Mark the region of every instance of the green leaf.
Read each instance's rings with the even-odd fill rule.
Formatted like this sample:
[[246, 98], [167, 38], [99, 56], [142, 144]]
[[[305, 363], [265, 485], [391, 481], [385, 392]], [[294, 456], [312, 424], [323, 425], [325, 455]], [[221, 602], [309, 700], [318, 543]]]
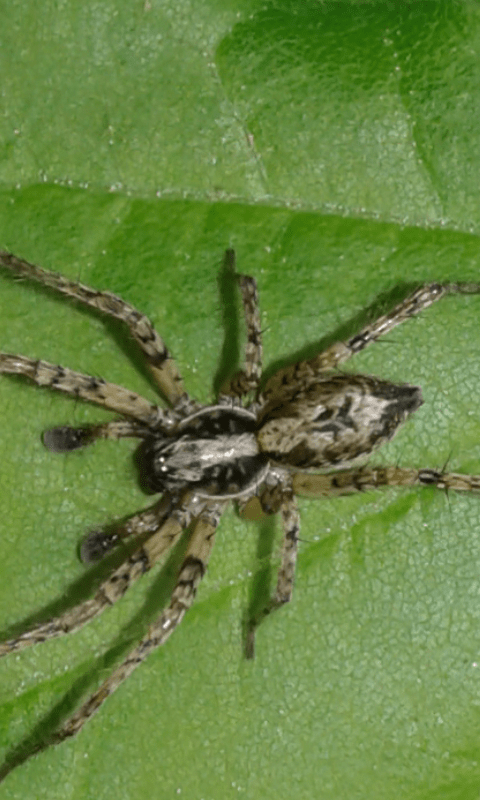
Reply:
[[[236, 247], [239, 268], [259, 280], [267, 373], [353, 331], [420, 281], [479, 280], [479, 23], [478, 7], [465, 3], [198, 4], [41, 4], [26, 3], [4, 9], [1, 38], [3, 113], [0, 122], [0, 246], [25, 258], [120, 295], [149, 315], [176, 356], [189, 392], [206, 403], [218, 371], [224, 334], [217, 280], [224, 248]], [[433, 490], [380, 492], [335, 500], [301, 500], [302, 542], [293, 603], [261, 625], [253, 664], [242, 658], [242, 618], [269, 576], [273, 584], [279, 539], [268, 523], [251, 524], [231, 511], [223, 517], [209, 571], [193, 608], [168, 644], [149, 658], [76, 738], [19, 766], [5, 781], [2, 797], [94, 798], [306, 798], [414, 798], [474, 800], [479, 792], [478, 712], [480, 516], [477, 497], [444, 496]], [[99, 410], [6, 377], [0, 384], [2, 540], [0, 615], [4, 629], [84, 597], [93, 580], [76, 556], [83, 533], [149, 504], [138, 487], [129, 442], [103, 444], [62, 457], [44, 450], [39, 435], [46, 427], [109, 418]], [[480, 474], [479, 378], [480, 364], [479, 298], [447, 298], [355, 359], [348, 368], [422, 386], [425, 404], [372, 463], [441, 467]], [[96, 686], [160, 612], [174, 578], [172, 564], [143, 579], [118, 605], [78, 633], [1, 660], [0, 741], [5, 759], [32, 736], [47, 732]], [[46, 291], [0, 275], [1, 350], [50, 360], [125, 385], [155, 401], [155, 392], [127, 334]]]

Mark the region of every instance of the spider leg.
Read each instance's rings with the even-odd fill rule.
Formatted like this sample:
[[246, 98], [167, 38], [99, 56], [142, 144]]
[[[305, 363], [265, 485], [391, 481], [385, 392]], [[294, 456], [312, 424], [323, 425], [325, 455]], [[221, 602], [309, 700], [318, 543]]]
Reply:
[[139, 395], [118, 385], [104, 381], [103, 379], [76, 372], [66, 368], [41, 360], [36, 360], [20, 355], [15, 355], [0, 353], [0, 373], [26, 376], [37, 385], [50, 388], [96, 404], [113, 412], [132, 417], [139, 422], [149, 425], [161, 422], [164, 418], [168, 425], [168, 414]]
[[152, 568], [162, 555], [173, 546], [198, 510], [196, 499], [190, 495], [172, 514], [138, 549], [105, 580], [101, 583], [93, 597], [81, 603], [55, 618], [35, 625], [19, 635], [0, 643], [0, 657], [50, 639], [78, 630], [98, 615], [106, 608], [111, 606], [120, 599], [135, 581]]
[[282, 386], [294, 383], [300, 387], [302, 383], [309, 382], [316, 374], [335, 369], [354, 355], [367, 347], [405, 321], [417, 315], [443, 297], [450, 294], [480, 294], [480, 284], [474, 283], [453, 283], [447, 284], [431, 283], [420, 287], [395, 307], [388, 313], [379, 317], [345, 342], [336, 342], [321, 353], [309, 360], [290, 365], [274, 374], [267, 382], [262, 392], [263, 398], [268, 398], [274, 393], [281, 391]]
[[[240, 288], [244, 312], [245, 323], [247, 331], [247, 340], [245, 350], [245, 366], [229, 382], [221, 394], [228, 396], [241, 396], [258, 389], [262, 371], [262, 345], [257, 283], [253, 277], [241, 274], [235, 274]], [[230, 269], [235, 273], [235, 253], [234, 249], [228, 249], [225, 255], [226, 262]]]
[[182, 620], [186, 612], [191, 606], [194, 600], [197, 588], [205, 573], [214, 542], [215, 531], [226, 503], [210, 504], [200, 515], [194, 526], [188, 547], [170, 603], [158, 619], [150, 628], [147, 634], [125, 659], [80, 708], [77, 712], [66, 721], [47, 744], [57, 744], [77, 733], [102, 704], [156, 648], [164, 644]]
[[439, 489], [446, 491], [450, 490], [464, 492], [480, 492], [480, 475], [471, 475], [445, 472], [427, 468], [419, 469], [395, 467], [360, 467], [340, 471], [328, 474], [315, 474], [295, 473], [292, 478], [294, 492], [308, 497], [337, 496], [372, 490], [386, 486], [435, 486]]
[[42, 438], [44, 446], [52, 452], [61, 453], [73, 451], [93, 443], [98, 439], [106, 439], [115, 440], [126, 437], [145, 438], [151, 434], [151, 429], [132, 420], [115, 420], [105, 423], [75, 427], [67, 426], [58, 426], [44, 431]]
[[276, 591], [268, 603], [252, 618], [248, 621], [246, 634], [245, 649], [245, 656], [250, 659], [254, 657], [256, 629], [266, 616], [290, 601], [292, 597], [297, 556], [300, 525], [300, 519], [295, 496], [290, 482], [280, 485], [271, 490], [267, 489], [260, 499], [265, 511], [276, 511], [279, 505], [281, 514], [284, 534], [280, 567], [278, 573]]
[[186, 395], [178, 369], [163, 341], [148, 318], [136, 309], [112, 293], [105, 291], [97, 291], [76, 281], [72, 281], [60, 275], [31, 264], [7, 252], [0, 251], [0, 266], [7, 268], [17, 276], [36, 281], [66, 295], [87, 306], [97, 309], [102, 313], [124, 322], [143, 353], [159, 389], [169, 402], [173, 405]]

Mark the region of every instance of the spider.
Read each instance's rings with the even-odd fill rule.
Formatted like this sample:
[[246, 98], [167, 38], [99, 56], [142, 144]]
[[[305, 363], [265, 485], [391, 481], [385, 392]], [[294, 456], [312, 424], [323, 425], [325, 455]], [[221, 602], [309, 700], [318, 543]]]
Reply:
[[35, 752], [75, 735], [104, 702], [154, 649], [165, 643], [192, 604], [210, 557], [219, 520], [227, 504], [233, 500], [243, 507], [256, 496], [267, 513], [281, 512], [284, 537], [276, 589], [268, 604], [249, 621], [246, 640], [247, 656], [253, 657], [255, 630], [266, 616], [291, 600], [300, 528], [296, 494], [314, 497], [337, 496], [389, 486], [435, 486], [442, 490], [480, 491], [480, 476], [461, 475], [433, 469], [357, 466], [357, 461], [394, 436], [398, 428], [423, 403], [420, 388], [407, 384], [396, 384], [368, 375], [340, 373], [337, 367], [407, 319], [420, 313], [445, 295], [480, 293], [480, 283], [433, 283], [421, 286], [389, 313], [381, 316], [345, 342], [334, 343], [314, 358], [282, 368], [260, 387], [262, 352], [257, 286], [254, 278], [236, 273], [234, 250], [226, 250], [225, 264], [239, 282], [247, 332], [244, 368], [232, 378], [212, 405], [202, 405], [188, 396], [177, 367], [165, 345], [147, 317], [110, 292], [98, 291], [33, 265], [6, 252], [0, 252], [0, 266], [17, 277], [31, 279], [125, 323], [139, 347], [169, 408], [165, 409], [120, 386], [49, 363], [19, 355], [0, 353], [0, 373], [25, 376], [35, 383], [109, 409], [119, 417], [103, 424], [78, 427], [60, 426], [44, 432], [43, 441], [48, 450], [63, 454], [102, 439], [140, 438], [140, 461], [145, 484], [161, 499], [112, 530], [91, 532], [82, 543], [81, 556], [85, 562], [97, 561], [127, 537], [138, 536], [139, 543], [122, 564], [103, 581], [92, 598], [0, 644], [1, 656], [78, 629], [122, 597], [129, 587], [171, 549], [186, 528], [192, 526], [186, 553], [168, 606], [141, 641], [78, 710]]

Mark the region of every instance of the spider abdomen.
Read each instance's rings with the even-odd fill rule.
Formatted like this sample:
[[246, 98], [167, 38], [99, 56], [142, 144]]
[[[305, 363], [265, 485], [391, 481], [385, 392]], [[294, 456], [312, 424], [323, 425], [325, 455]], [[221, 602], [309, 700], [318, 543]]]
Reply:
[[152, 492], [171, 491], [180, 491], [188, 485], [200, 496], [219, 497], [236, 497], [248, 491], [263, 480], [268, 468], [268, 457], [260, 451], [256, 437], [256, 417], [244, 408], [227, 408], [223, 406], [207, 407], [183, 420], [171, 436], [153, 435], [141, 446], [141, 464], [144, 481]]
[[398, 385], [369, 376], [359, 375], [331, 375], [314, 380], [301, 388], [287, 389], [270, 399], [261, 414], [258, 438], [260, 449], [276, 462], [301, 469], [341, 466], [363, 455], [367, 455], [386, 440], [391, 439], [402, 422], [422, 404], [421, 389], [407, 384]]

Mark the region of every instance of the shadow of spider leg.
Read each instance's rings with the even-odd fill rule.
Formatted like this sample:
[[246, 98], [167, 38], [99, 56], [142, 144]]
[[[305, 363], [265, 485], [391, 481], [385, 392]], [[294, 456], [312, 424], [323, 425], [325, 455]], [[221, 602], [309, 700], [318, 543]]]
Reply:
[[240, 397], [258, 389], [262, 371], [262, 349], [261, 326], [257, 283], [255, 278], [247, 275], [236, 273], [236, 259], [234, 250], [230, 249], [226, 251], [224, 263], [226, 268], [233, 274], [239, 286], [242, 300], [247, 337], [244, 355], [244, 367], [234, 375], [222, 390], [221, 395], [228, 397]]
[[41, 749], [61, 742], [67, 738], [75, 735], [100, 707], [105, 700], [112, 694], [147, 657], [152, 651], [164, 644], [182, 620], [186, 612], [191, 606], [195, 598], [197, 588], [205, 573], [214, 543], [216, 528], [226, 503], [210, 503], [200, 514], [193, 527], [190, 540], [169, 605], [150, 627], [148, 633], [75, 714], [70, 717]]
[[63, 294], [84, 305], [95, 309], [126, 324], [132, 336], [141, 349], [152, 374], [161, 393], [173, 406], [183, 398], [188, 399], [179, 371], [166, 346], [149, 319], [142, 313], [111, 292], [96, 290], [58, 274], [44, 269], [18, 258], [11, 253], [0, 251], [0, 265], [10, 270], [14, 275], [36, 281]]
[[459, 282], [446, 284], [434, 283], [422, 285], [389, 312], [379, 317], [345, 342], [336, 342], [325, 350], [311, 359], [295, 363], [277, 371], [267, 382], [262, 392], [262, 398], [270, 400], [277, 394], [295, 384], [299, 386], [314, 379], [322, 373], [334, 370], [340, 365], [391, 331], [400, 324], [417, 315], [445, 296], [456, 294], [480, 294], [480, 283]]
[[202, 507], [188, 492], [181, 502], [164, 522], [166, 504], [163, 500], [157, 506], [159, 520], [156, 531], [100, 584], [93, 598], [88, 599], [55, 618], [35, 625], [18, 635], [0, 643], [0, 657], [50, 639], [78, 630], [108, 607], [116, 603], [137, 580], [154, 566], [157, 561], [174, 546], [183, 531]]
[[292, 599], [300, 526], [300, 519], [296, 499], [290, 478], [283, 475], [277, 485], [267, 489], [260, 497], [262, 509], [267, 513], [274, 513], [280, 511], [284, 536], [283, 540], [280, 566], [278, 572], [276, 589], [274, 594], [264, 607], [259, 610], [247, 623], [245, 646], [245, 656], [250, 659], [254, 658], [255, 652], [255, 637], [256, 629], [268, 615]]

